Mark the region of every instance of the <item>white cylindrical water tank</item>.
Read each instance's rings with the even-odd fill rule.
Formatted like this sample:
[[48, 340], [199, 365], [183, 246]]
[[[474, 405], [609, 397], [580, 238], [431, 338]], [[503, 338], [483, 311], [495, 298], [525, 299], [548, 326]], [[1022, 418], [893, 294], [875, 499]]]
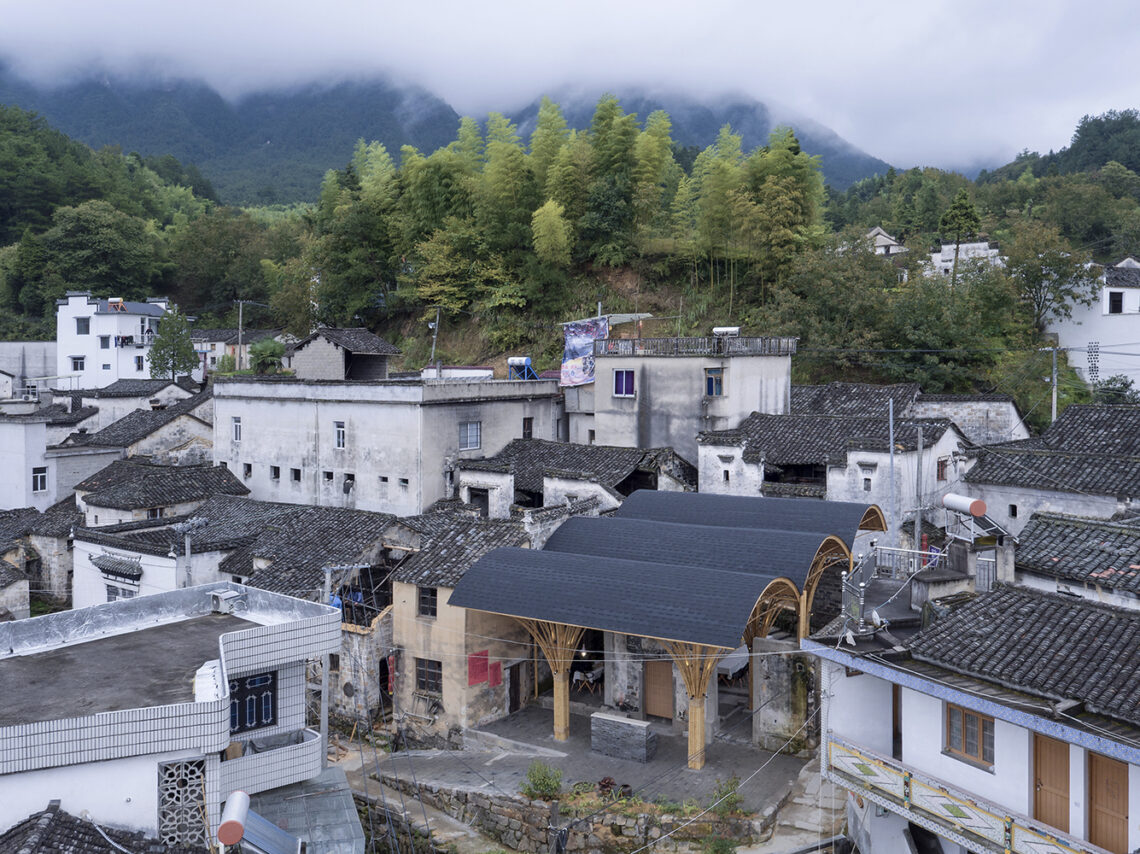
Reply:
[[943, 505], [948, 509], [978, 517], [984, 516], [986, 512], [986, 505], [984, 501], [971, 497], [953, 493], [947, 493], [943, 498]]
[[528, 356], [515, 356], [513, 357], [509, 357], [507, 361], [508, 365], [512, 367], [529, 367], [531, 364], [531, 358]]
[[225, 804], [217, 834], [218, 843], [228, 846], [235, 845], [240, 842], [244, 834], [244, 828], [250, 804], [250, 797], [246, 792], [239, 790], [230, 794]]
[[723, 337], [734, 337], [739, 336], [740, 330], [740, 326], [724, 326], [722, 327], [714, 327], [712, 331], [714, 336]]

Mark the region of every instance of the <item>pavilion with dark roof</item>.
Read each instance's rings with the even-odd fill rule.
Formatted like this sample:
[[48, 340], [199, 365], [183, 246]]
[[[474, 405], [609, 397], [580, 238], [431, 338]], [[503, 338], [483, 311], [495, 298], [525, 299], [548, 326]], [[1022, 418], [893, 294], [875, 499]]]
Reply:
[[743, 644], [751, 650], [754, 639], [766, 636], [782, 615], [800, 639], [838, 614], [838, 597], [816, 596], [822, 589], [840, 590], [842, 573], [852, 571], [852, 547], [857, 531], [886, 531], [885, 516], [876, 505], [641, 490], [630, 495], [614, 517], [572, 518], [551, 536], [542, 550], [500, 548], [478, 560], [456, 584], [450, 604], [512, 617], [525, 626], [544, 655], [554, 676], [554, 738], [565, 741], [569, 734], [569, 675], [573, 659], [588, 629], [627, 639], [606, 644], [606, 681], [636, 646], [637, 660], [653, 655], [674, 661], [688, 698], [689, 767], [703, 768], [707, 739], [705, 716], [710, 681], [722, 656]]

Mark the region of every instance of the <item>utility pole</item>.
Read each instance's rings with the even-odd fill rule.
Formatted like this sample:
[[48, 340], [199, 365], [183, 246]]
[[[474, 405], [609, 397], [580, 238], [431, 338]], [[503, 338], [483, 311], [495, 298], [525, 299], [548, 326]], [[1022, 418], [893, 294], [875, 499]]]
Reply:
[[894, 412], [893, 397], [888, 402], [889, 434], [889, 457], [890, 499], [890, 508], [891, 518], [890, 527], [893, 532], [893, 545], [897, 548], [900, 527], [898, 514], [897, 495], [897, 486], [895, 478], [895, 446], [894, 423]]
[[[435, 360], [436, 344], [438, 335], [438, 331], [440, 319], [440, 306], [437, 306], [437, 312], [435, 322], [431, 326], [433, 330], [433, 335], [431, 353], [429, 360], [429, 364], [434, 364]], [[437, 379], [441, 378], [437, 370]]]
[[1052, 390], [1051, 413], [1051, 423], [1055, 422], [1057, 417], [1058, 395], [1058, 380], [1057, 357], [1057, 346], [1052, 347], [1052, 369], [1051, 380]]
[[242, 349], [243, 327], [243, 315], [244, 301], [238, 299], [239, 311], [239, 317], [238, 336], [236, 358], [236, 369], [240, 371], [242, 366]]
[[[326, 651], [322, 656], [320, 715], [320, 732], [322, 763], [322, 768], [327, 767], [328, 757], [328, 710], [329, 670], [330, 662], [329, 655]], [[333, 567], [327, 566], [323, 568], [324, 575], [322, 604], [331, 604], [331, 578]]]
[[921, 423], [917, 427], [916, 486], [916, 510], [914, 534], [915, 550], [922, 551], [922, 534], [922, 459], [924, 450], [923, 443], [923, 433]]

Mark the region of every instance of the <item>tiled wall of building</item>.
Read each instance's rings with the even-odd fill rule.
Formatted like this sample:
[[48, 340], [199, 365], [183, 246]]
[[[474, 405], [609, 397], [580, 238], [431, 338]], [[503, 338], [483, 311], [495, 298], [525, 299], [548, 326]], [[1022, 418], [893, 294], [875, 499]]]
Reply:
[[227, 797], [229, 793], [239, 789], [251, 794], [309, 779], [318, 775], [321, 770], [321, 740], [318, 732], [305, 729], [303, 743], [288, 745], [254, 754], [250, 753], [242, 757], [221, 762], [219, 768], [222, 797]]

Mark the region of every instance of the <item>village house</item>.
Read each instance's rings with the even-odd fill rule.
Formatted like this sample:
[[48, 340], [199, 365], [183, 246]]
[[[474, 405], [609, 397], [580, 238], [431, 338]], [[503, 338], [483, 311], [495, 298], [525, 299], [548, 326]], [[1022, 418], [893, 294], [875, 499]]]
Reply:
[[310, 380], [386, 380], [389, 375], [389, 357], [401, 354], [400, 350], [365, 328], [322, 328], [293, 345], [291, 354], [293, 370], [299, 378]]
[[1121, 375], [1140, 385], [1140, 347], [1136, 343], [1136, 319], [1140, 312], [1140, 261], [1129, 257], [1113, 265], [1107, 265], [1100, 269], [1099, 282], [1094, 301], [1088, 305], [1074, 304], [1069, 318], [1051, 318], [1046, 331], [1055, 334], [1059, 348], [1069, 351], [1069, 362], [1087, 383], [1093, 384], [1114, 375]]
[[906, 246], [886, 232], [883, 228], [876, 226], [867, 233], [866, 237], [871, 243], [875, 255], [893, 256], [905, 253], [909, 251]]
[[31, 506], [44, 511], [72, 488], [76, 475], [85, 475], [91, 471], [88, 460], [77, 467], [62, 464], [51, 455], [50, 447], [63, 439], [74, 430], [93, 420], [97, 413], [96, 408], [76, 406], [65, 397], [65, 402], [42, 405], [35, 401], [18, 403], [18, 407], [3, 407], [0, 411], [0, 461], [6, 476], [0, 479], [0, 509], [6, 509]]
[[491, 518], [509, 518], [512, 507], [539, 507], [563, 504], [568, 500], [595, 497], [601, 510], [612, 509], [636, 489], [654, 489], [695, 491], [697, 487], [697, 470], [669, 448], [645, 449], [567, 443], [531, 438], [513, 439], [500, 453], [484, 459], [464, 460], [458, 464], [458, 493], [461, 501], [474, 505]]
[[1122, 854], [1140, 847], [1140, 832], [1128, 818], [1140, 809], [1140, 716], [1136, 711], [1137, 669], [1134, 659], [1140, 638], [1140, 613], [1060, 593], [1000, 585], [993, 592], [936, 603], [931, 623], [919, 631], [919, 614], [889, 620], [879, 629], [853, 615], [802, 641], [802, 648], [821, 660], [820, 765], [826, 778], [848, 790], [848, 835], [860, 850], [894, 854], [923, 850], [1036, 854], [1107, 851]]
[[[596, 677], [603, 685], [603, 706], [591, 717], [592, 725], [608, 729], [620, 754], [645, 760], [654, 750], [646, 719], [663, 717], [677, 732], [687, 732], [689, 767], [703, 767], [706, 746], [733, 710], [722, 719], [716, 675], [718, 662], [729, 657], [754, 662], [758, 651], [795, 651], [794, 642], [767, 639], [774, 628], [801, 638], [839, 613], [841, 572], [849, 571], [857, 533], [885, 530], [885, 519], [875, 505], [756, 498], [642, 490], [633, 493], [615, 512], [616, 518], [572, 518], [563, 523], [542, 548], [499, 548], [484, 555], [457, 581], [448, 604], [515, 619], [530, 635], [554, 677], [553, 738], [564, 741], [569, 736], [571, 676], [580, 657], [598, 666]], [[804, 727], [806, 706], [789, 696], [779, 696], [764, 715], [744, 714], [743, 720], [753, 719], [753, 738], [761, 743]], [[770, 698], [759, 699], [766, 679], [753, 679], [744, 701], [757, 711]], [[795, 665], [781, 653], [767, 661], [774, 683], [787, 680], [779, 669]], [[594, 670], [585, 679], [594, 685]]]
[[136, 411], [166, 407], [191, 397], [198, 392], [198, 385], [187, 377], [182, 377], [175, 381], [164, 379], [122, 379], [102, 388], [75, 393], [84, 408], [91, 407], [97, 409], [96, 415], [83, 425], [91, 432], [100, 430]]
[[153, 519], [188, 516], [210, 497], [216, 494], [245, 496], [250, 490], [227, 469], [206, 463], [180, 466], [155, 464], [144, 458], [133, 458], [116, 461], [75, 486], [76, 505], [84, 515], [87, 528]]
[[153, 298], [140, 303], [116, 298], [104, 299], [93, 297], [90, 291], [69, 291], [63, 299], [57, 301], [56, 371], [58, 384], [68, 389], [88, 389], [101, 388], [122, 379], [144, 379], [150, 376], [149, 354], [161, 317], [170, 309], [167, 298]]
[[[6, 691], [0, 714], [0, 834], [51, 807], [113, 829], [138, 833], [167, 845], [205, 846], [215, 840], [225, 802], [235, 790], [285, 800], [298, 795], [291, 785], [320, 778], [320, 798], [327, 809], [339, 805], [337, 838], [347, 843], [336, 851], [363, 851], [363, 837], [343, 772], [325, 770], [325, 719], [317, 730], [306, 727], [306, 668], [340, 648], [339, 613], [330, 606], [229, 583], [216, 583], [0, 625], [0, 684], [21, 686], [19, 691]], [[289, 831], [317, 851], [333, 851], [301, 822], [291, 822]]]
[[280, 330], [270, 329], [242, 329], [230, 328], [216, 329], [192, 327], [190, 333], [191, 340], [200, 360], [200, 364], [191, 375], [197, 380], [202, 381], [217, 368], [219, 359], [228, 356], [233, 359], [235, 369], [247, 369], [251, 366], [249, 350], [250, 346], [266, 339], [273, 339], [288, 345], [295, 341], [294, 337]]
[[[237, 474], [259, 500], [362, 509], [404, 515], [420, 514], [437, 501], [454, 495], [455, 471], [460, 462], [500, 452], [511, 439], [527, 436], [550, 439], [563, 438], [563, 402], [556, 380], [420, 379], [359, 380], [234, 376], [215, 379], [214, 460]], [[300, 375], [306, 370], [304, 353], [324, 342], [330, 330], [325, 330], [297, 352], [295, 366]], [[345, 370], [380, 371], [388, 356], [375, 355], [370, 365], [354, 360]]]
[[999, 249], [988, 241], [975, 241], [958, 243], [942, 243], [938, 249], [930, 253], [930, 262], [926, 269], [928, 275], [940, 275], [948, 277], [952, 275], [956, 256], [960, 272], [967, 265], [974, 264], [1000, 267], [1004, 265]]
[[693, 461], [697, 456], [696, 436], [699, 432], [728, 428], [755, 411], [776, 414], [788, 412], [791, 360], [796, 348], [796, 338], [738, 337], [735, 329], [726, 329], [722, 335], [688, 338], [602, 338], [592, 342], [593, 381], [565, 389], [570, 442], [581, 444], [598, 444], [634, 448], [671, 447], [683, 459]]
[[964, 477], [962, 490], [986, 503], [991, 517], [1013, 535], [1019, 534], [1034, 513], [1047, 512], [1108, 519], [1119, 513], [1131, 514], [1134, 497], [1140, 496], [1140, 406], [1070, 405], [1038, 438], [990, 446], [979, 452], [978, 461]]

